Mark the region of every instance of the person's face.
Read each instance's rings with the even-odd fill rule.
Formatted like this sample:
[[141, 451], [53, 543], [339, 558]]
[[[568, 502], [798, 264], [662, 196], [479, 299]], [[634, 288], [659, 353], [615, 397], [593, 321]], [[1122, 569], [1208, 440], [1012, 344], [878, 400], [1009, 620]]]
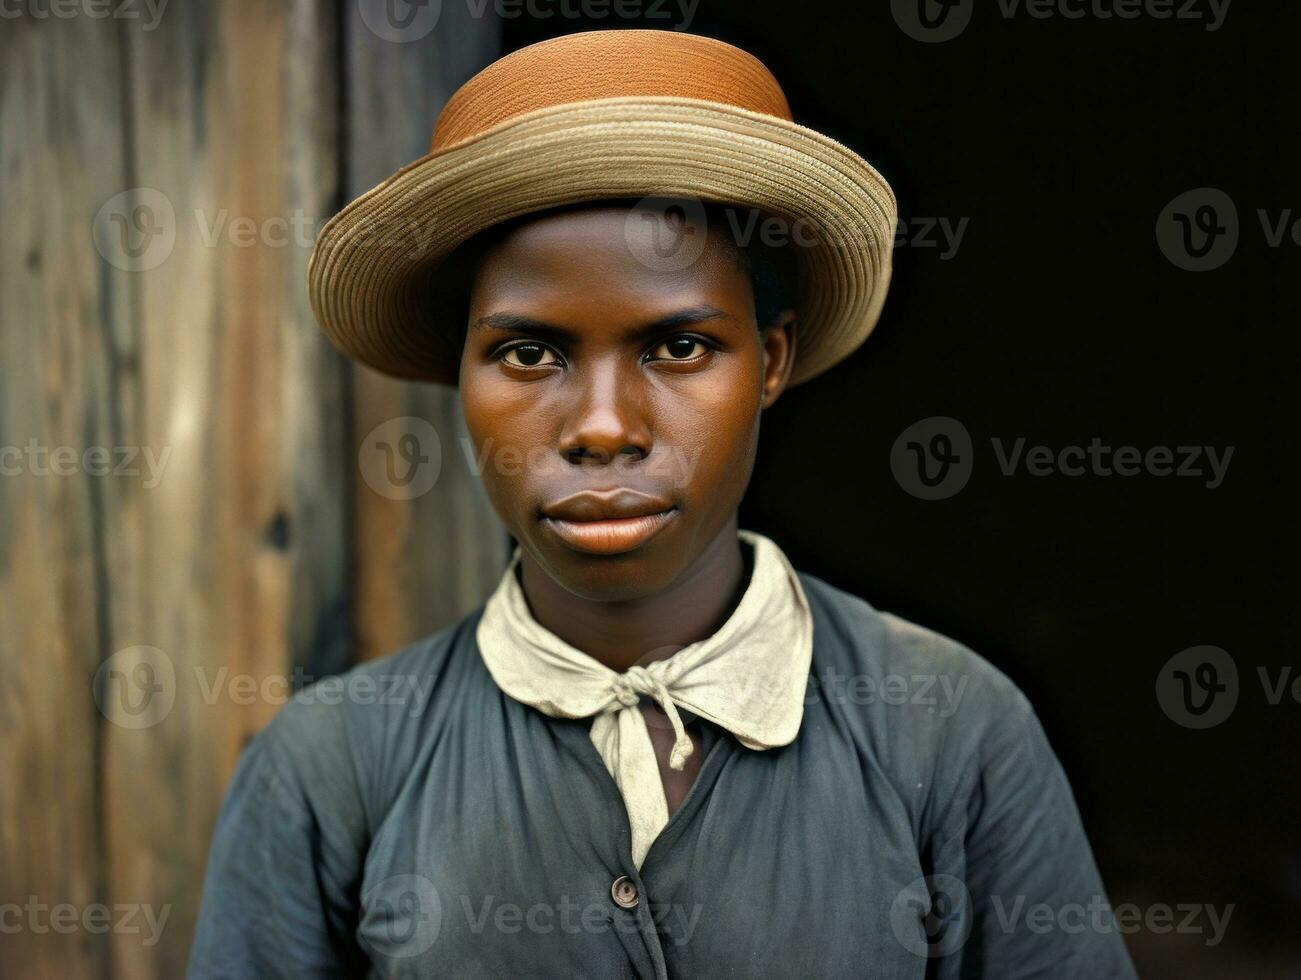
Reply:
[[[654, 595], [672, 586], [719, 535], [729, 528], [753, 469], [761, 411], [775, 400], [788, 380], [794, 352], [793, 313], [786, 311], [763, 333], [756, 326], [752, 286], [723, 229], [667, 225], [661, 213], [610, 206], [591, 206], [544, 215], [511, 231], [485, 253], [474, 274], [459, 381], [463, 410], [489, 499], [526, 554], [571, 593], [595, 600], [628, 600]], [[698, 259], [679, 269], [657, 249], [674, 234], [702, 235], [704, 247]]]

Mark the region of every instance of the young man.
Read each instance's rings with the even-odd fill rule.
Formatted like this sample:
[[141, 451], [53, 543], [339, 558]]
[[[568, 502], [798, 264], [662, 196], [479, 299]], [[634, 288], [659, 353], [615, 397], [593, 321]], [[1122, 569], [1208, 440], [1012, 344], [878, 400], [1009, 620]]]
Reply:
[[[1058, 917], [1107, 903], [1067, 782], [1028, 703], [1010, 681], [971, 651], [792, 569], [776, 543], [736, 526], [764, 412], [790, 383], [806, 380], [856, 349], [876, 321], [888, 279], [895, 204], [883, 179], [846, 148], [791, 122], [780, 88], [759, 62], [730, 46], [686, 35], [623, 30], [570, 36], [517, 52], [466, 83], [440, 116], [432, 153], [344, 210], [323, 232], [310, 270], [313, 300], [324, 329], [350, 354], [394, 374], [458, 383], [467, 426], [485, 466], [484, 487], [519, 549], [487, 605], [450, 629], [305, 692], [248, 747], [218, 820], [191, 967], [194, 976], [697, 977], [1131, 977], [1133, 971], [1117, 931]], [[360, 680], [404, 676], [418, 701], [351, 697]], [[780, 216], [793, 244], [772, 250], [742, 232], [759, 213]], [[1047, 906], [1065, 926], [1043, 929], [1022, 910]], [[922, 678], [932, 696], [899, 699], [897, 685]], [[527, 465], [493, 466], [504, 453]]]

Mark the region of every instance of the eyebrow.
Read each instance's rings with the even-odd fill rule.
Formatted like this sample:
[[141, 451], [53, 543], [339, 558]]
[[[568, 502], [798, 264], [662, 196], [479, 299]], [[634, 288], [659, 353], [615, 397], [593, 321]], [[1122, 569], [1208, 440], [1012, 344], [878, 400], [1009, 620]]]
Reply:
[[[502, 329], [553, 337], [560, 339], [573, 338], [578, 332], [570, 328], [550, 323], [522, 314], [507, 312], [496, 312], [481, 317], [471, 325], [471, 329]], [[718, 319], [734, 319], [731, 315], [711, 305], [702, 304], [682, 309], [636, 328], [635, 334], [638, 338], [661, 333], [687, 326]]]

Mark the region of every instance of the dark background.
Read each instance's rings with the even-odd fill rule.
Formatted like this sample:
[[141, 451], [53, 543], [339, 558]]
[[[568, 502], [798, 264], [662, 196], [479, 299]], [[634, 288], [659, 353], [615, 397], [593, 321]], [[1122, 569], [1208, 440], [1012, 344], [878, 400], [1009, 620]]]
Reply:
[[[895, 250], [895, 277], [880, 325], [858, 354], [815, 382], [788, 392], [770, 414], [742, 523], [774, 536], [801, 568], [969, 645], [1010, 675], [1033, 701], [1072, 781], [1113, 902], [1235, 905], [1223, 944], [1207, 949], [1203, 937], [1133, 935], [1129, 941], [1143, 975], [1301, 975], [1301, 788], [1296, 775], [1301, 704], [1268, 702], [1256, 670], [1301, 669], [1294, 639], [1296, 457], [1290, 448], [1298, 357], [1296, 282], [1301, 245], [1267, 246], [1256, 209], [1301, 220], [1296, 53], [1301, 21], [1295, 5], [1233, 4], [1217, 32], [1195, 20], [1003, 17], [997, 3], [978, 3], [966, 32], [946, 43], [918, 43], [898, 28], [889, 5], [703, 0], [688, 29], [737, 44], [761, 58], [783, 84], [796, 118], [860, 151], [893, 184], [902, 218], [970, 219], [958, 253], [904, 244]], [[1002, 475], [990, 439], [1034, 445], [1186, 446], [1235, 447], [1223, 485], [1211, 490], [1198, 478]], [[906, 426], [935, 415], [963, 422], [976, 445], [971, 482], [952, 499], [923, 502], [904, 492], [890, 471], [890, 448]], [[1205, 644], [1223, 647], [1236, 661], [1242, 693], [1229, 720], [1205, 732], [1180, 727], [1160, 709], [1154, 691], [1160, 669], [1178, 651]], [[1181, 192], [1218, 187], [1236, 202], [1242, 230], [1238, 251], [1221, 269], [1196, 274], [1174, 266], [1157, 246], [1157, 215]], [[519, 18], [505, 20], [505, 50], [571, 31], [615, 26], [610, 21]], [[653, 17], [617, 26], [673, 26]]]

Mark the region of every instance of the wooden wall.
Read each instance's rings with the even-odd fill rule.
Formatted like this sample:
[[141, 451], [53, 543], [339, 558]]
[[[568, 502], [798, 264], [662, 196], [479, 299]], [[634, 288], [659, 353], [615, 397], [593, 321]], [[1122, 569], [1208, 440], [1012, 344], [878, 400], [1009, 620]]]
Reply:
[[[157, 7], [82, 4], [68, 17], [34, 16], [46, 3], [0, 22], [0, 537], [0, 976], [139, 978], [183, 976], [212, 821], [242, 746], [281, 706], [286, 680], [313, 678], [390, 650], [460, 617], [487, 594], [504, 562], [506, 541], [465, 461], [454, 392], [395, 383], [343, 361], [312, 325], [303, 283], [313, 233], [343, 201], [422, 153], [441, 101], [498, 51], [498, 24], [468, 15], [473, 5], [445, 4], [437, 25], [422, 37], [383, 36], [384, 0], [186, 0]], [[406, 416], [429, 423], [441, 444], [441, 474], [432, 488], [411, 500], [373, 489], [360, 474], [364, 438], [381, 424]], [[92, 16], [94, 10], [136, 10], [138, 17]]]

